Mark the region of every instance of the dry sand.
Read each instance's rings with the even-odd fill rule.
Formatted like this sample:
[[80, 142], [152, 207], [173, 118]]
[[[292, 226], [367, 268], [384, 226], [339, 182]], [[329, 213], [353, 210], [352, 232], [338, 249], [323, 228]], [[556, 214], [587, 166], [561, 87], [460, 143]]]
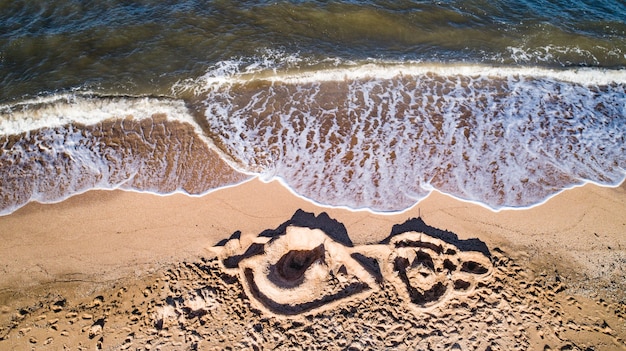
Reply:
[[383, 215], [319, 207], [295, 196], [275, 182], [267, 184], [255, 180], [201, 197], [163, 196], [117, 191], [92, 191], [49, 206], [33, 203], [0, 220], [0, 350], [47, 349], [291, 349], [314, 348], [320, 349], [605, 350], [626, 350], [626, 187], [606, 188], [590, 185], [564, 192], [543, 205], [527, 210], [495, 212], [436, 193], [403, 214]]

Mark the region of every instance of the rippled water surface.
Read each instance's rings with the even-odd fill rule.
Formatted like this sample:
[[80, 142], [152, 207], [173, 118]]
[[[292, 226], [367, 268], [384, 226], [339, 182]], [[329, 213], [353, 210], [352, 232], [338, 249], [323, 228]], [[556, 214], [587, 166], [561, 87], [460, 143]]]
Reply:
[[624, 179], [626, 164], [626, 5], [620, 1], [399, 1], [339, 2], [287, 1], [278, 2], [184, 1], [0, 1], [0, 208], [6, 214], [32, 200], [55, 201], [92, 188], [126, 188], [166, 193], [179, 191], [200, 194], [259, 175], [264, 179], [278, 179], [302, 196], [323, 204], [386, 211], [402, 210], [411, 206], [435, 189], [497, 209], [535, 205], [566, 188], [588, 182], [614, 186]]

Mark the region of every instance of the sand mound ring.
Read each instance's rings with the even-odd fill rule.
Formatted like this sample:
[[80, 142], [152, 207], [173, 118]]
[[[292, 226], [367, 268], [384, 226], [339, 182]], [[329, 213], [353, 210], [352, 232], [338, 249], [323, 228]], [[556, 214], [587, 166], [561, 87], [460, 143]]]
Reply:
[[425, 308], [434, 306], [446, 300], [454, 294], [464, 294], [472, 291], [478, 282], [486, 279], [490, 276], [492, 269], [491, 261], [485, 255], [479, 252], [470, 251], [464, 252], [457, 247], [444, 241], [419, 232], [408, 232], [396, 236], [391, 239], [389, 245], [390, 254], [387, 260], [386, 278], [394, 282], [398, 292], [413, 303], [416, 307]]
[[[222, 262], [232, 262], [231, 257], [237, 257], [237, 268], [246, 293], [253, 298], [259, 308], [275, 315], [294, 315], [328, 306], [347, 298], [367, 294], [377, 287], [372, 276], [355, 260], [350, 257], [350, 248], [335, 241], [320, 229], [312, 229], [303, 227], [289, 226], [282, 235], [278, 235], [263, 244], [255, 243], [249, 247], [256, 245], [256, 250], [246, 249], [252, 256], [238, 255], [225, 258]], [[226, 243], [226, 247], [239, 247], [239, 245]]]

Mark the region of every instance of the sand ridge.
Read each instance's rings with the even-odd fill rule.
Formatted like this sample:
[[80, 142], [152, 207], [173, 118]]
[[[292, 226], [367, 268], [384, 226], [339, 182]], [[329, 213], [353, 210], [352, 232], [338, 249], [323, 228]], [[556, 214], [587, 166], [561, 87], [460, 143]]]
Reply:
[[[147, 276], [121, 280], [88, 296], [48, 295], [36, 304], [14, 311], [9, 323], [0, 326], [0, 349], [91, 349], [186, 350], [237, 349], [325, 349], [336, 350], [385, 349], [416, 350], [624, 350], [626, 310], [622, 304], [596, 302], [568, 294], [566, 284], [551, 272], [532, 272], [513, 254], [475, 239], [460, 239], [453, 233], [430, 226], [420, 219], [412, 219], [394, 227], [389, 237], [378, 244], [353, 245], [339, 225], [329, 226], [329, 216], [297, 212], [292, 219], [277, 228], [249, 237], [241, 232], [219, 243], [218, 255], [175, 263]], [[347, 280], [358, 279], [370, 289], [363, 293], [334, 295], [311, 308], [297, 309], [310, 298], [318, 300], [330, 290], [306, 288], [323, 284], [343, 275]], [[435, 303], [413, 299], [405, 281], [416, 290], [427, 291], [428, 278], [436, 278], [429, 283], [448, 282], [454, 293], [441, 295]], [[287, 306], [296, 306], [293, 316], [285, 318], [283, 309], [270, 306], [250, 289], [250, 281], [256, 282], [258, 292]], [[465, 285], [455, 282], [465, 278], [472, 288], [462, 289]], [[279, 293], [293, 289], [295, 295], [282, 297]], [[410, 265], [395, 264], [405, 258]], [[252, 270], [251, 281], [244, 272]], [[440, 268], [445, 278], [435, 274]], [[295, 226], [308, 221], [308, 226]], [[340, 291], [347, 286], [338, 284]]]

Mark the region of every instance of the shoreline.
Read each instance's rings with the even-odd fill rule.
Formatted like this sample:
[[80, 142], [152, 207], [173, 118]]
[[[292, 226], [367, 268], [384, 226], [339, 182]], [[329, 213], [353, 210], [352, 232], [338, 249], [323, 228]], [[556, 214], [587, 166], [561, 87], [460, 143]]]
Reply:
[[[44, 297], [56, 294], [81, 298], [119, 285], [120, 281], [141, 286], [142, 282], [170, 266], [215, 256], [212, 246], [240, 231], [242, 248], [252, 243], [255, 236], [265, 230], [277, 228], [300, 210], [318, 215], [324, 212], [331, 218], [343, 224], [351, 241], [356, 245], [375, 244], [388, 237], [394, 225], [419, 217], [430, 226], [455, 233], [459, 240], [477, 238], [490, 248], [505, 252], [533, 276], [564, 282], [567, 294], [582, 300], [624, 303], [626, 287], [626, 276], [621, 267], [626, 263], [626, 218], [626, 183], [612, 189], [589, 184], [562, 192], [542, 205], [524, 210], [504, 210], [496, 212], [472, 203], [460, 201], [435, 191], [416, 206], [402, 213], [386, 214], [320, 207], [295, 195], [276, 181], [267, 183], [254, 179], [235, 186], [218, 190], [201, 197], [176, 194], [167, 196], [118, 190], [93, 190], [54, 204], [31, 203], [0, 219], [3, 244], [0, 248], [0, 268], [3, 278], [0, 282], [0, 321], [4, 324], [18, 309], [42, 302]], [[623, 341], [626, 324], [613, 327]]]
[[[616, 187], [604, 187], [590, 183], [561, 192], [540, 205], [524, 209], [507, 209], [497, 211], [435, 191], [416, 205], [401, 212], [385, 213], [320, 206], [295, 194], [278, 181], [264, 182], [256, 178], [232, 186], [222, 188], [202, 196], [190, 196], [182, 194], [163, 195], [122, 190], [92, 190], [53, 204], [32, 202], [10, 214], [0, 217], [0, 232], [6, 233], [0, 261], [7, 278], [17, 271], [33, 273], [37, 272], [36, 266], [49, 277], [63, 274], [63, 268], [72, 268], [72, 257], [76, 258], [76, 264], [86, 275], [96, 271], [83, 264], [78, 265], [80, 256], [96, 256], [96, 252], [117, 252], [114, 260], [103, 258], [92, 261], [116, 269], [116, 262], [123, 261], [126, 256], [143, 264], [166, 262], [204, 253], [206, 249], [237, 231], [250, 235], [277, 227], [299, 209], [317, 214], [324, 212], [345, 224], [349, 236], [356, 243], [375, 243], [387, 236], [392, 226], [411, 218], [421, 217], [432, 225], [454, 232], [462, 238], [476, 237], [497, 245], [528, 246], [541, 250], [540, 243], [547, 240], [583, 250], [566, 237], [588, 240], [601, 240], [600, 232], [606, 232], [607, 246], [619, 250], [626, 250], [626, 238], [620, 238], [620, 230], [626, 230], [626, 220], [620, 218], [620, 213], [626, 213], [626, 182]], [[17, 268], [19, 257], [32, 264], [29, 272], [26, 267]], [[0, 282], [0, 290], [12, 285], [9, 278]], [[45, 268], [55, 258], [69, 260]], [[31, 277], [33, 283], [45, 281], [45, 276]]]

